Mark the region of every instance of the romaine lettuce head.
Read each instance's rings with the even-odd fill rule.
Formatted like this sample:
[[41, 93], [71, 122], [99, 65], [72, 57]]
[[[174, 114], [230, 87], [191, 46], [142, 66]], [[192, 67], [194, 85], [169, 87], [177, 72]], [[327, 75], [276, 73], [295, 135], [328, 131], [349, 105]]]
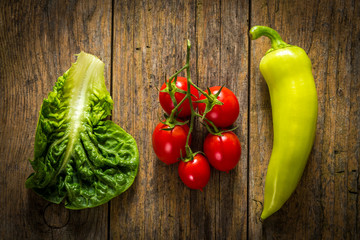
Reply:
[[82, 52], [78, 56], [77, 60], [65, 74], [58, 79], [53, 90], [43, 102], [41, 109], [36, 132], [34, 151], [34, 160], [30, 162], [35, 172], [30, 175], [26, 182], [26, 187], [30, 188], [47, 200], [54, 203], [61, 203], [64, 199], [65, 207], [71, 209], [80, 209], [98, 206], [108, 201], [123, 192], [131, 186], [138, 172], [139, 156], [137, 145], [133, 137], [112, 121], [103, 119], [110, 115], [113, 106], [113, 102], [109, 93], [106, 88], [104, 78], [104, 63], [93, 55]]

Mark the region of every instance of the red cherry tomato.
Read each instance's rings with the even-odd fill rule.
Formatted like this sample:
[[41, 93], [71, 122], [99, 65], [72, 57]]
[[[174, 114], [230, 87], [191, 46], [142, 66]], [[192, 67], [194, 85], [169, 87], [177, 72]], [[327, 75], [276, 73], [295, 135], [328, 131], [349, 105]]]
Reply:
[[[225, 87], [223, 87], [217, 99], [225, 104], [222, 105], [215, 105], [210, 112], [207, 113], [205, 117], [214, 123], [216, 127], [221, 127], [225, 128], [233, 124], [236, 120], [239, 114], [239, 103], [235, 95], [232, 91]], [[198, 105], [199, 113], [202, 115], [204, 112], [206, 107], [206, 103], [199, 103]], [[211, 94], [216, 94], [220, 90], [221, 86], [210, 87]], [[205, 95], [201, 95], [200, 100], [206, 99]]]
[[[160, 92], [159, 95], [159, 100], [162, 107], [166, 113], [170, 115], [172, 110], [174, 109], [174, 105], [169, 93], [165, 92]], [[186, 117], [191, 115], [191, 111], [189, 101], [190, 100], [186, 99], [179, 108], [180, 112], [179, 111], [178, 117]], [[177, 88], [182, 90], [187, 91], [187, 78], [178, 76], [177, 78], [176, 85]], [[195, 87], [191, 86], [190, 91], [193, 96], [191, 98], [193, 102], [193, 105], [194, 111], [197, 107], [197, 103], [193, 101], [197, 101], [199, 96], [198, 90]], [[185, 94], [183, 93], [176, 92], [175, 95], [176, 102], [179, 103], [185, 96]], [[164, 83], [161, 88], [160, 90], [162, 90], [166, 88], [166, 83]], [[175, 88], [174, 79], [172, 82], [173, 87]]]
[[[152, 138], [152, 145], [155, 153], [159, 159], [163, 162], [167, 164], [172, 164], [180, 160], [180, 152], [184, 158], [186, 153], [185, 148], [187, 136], [189, 129], [188, 125], [177, 125], [171, 130], [161, 130], [170, 128], [167, 124], [159, 123], [156, 127], [153, 133]], [[190, 144], [191, 140], [191, 135], [188, 143]]]
[[206, 158], [201, 154], [196, 154], [193, 160], [188, 162], [183, 162], [182, 160], [179, 164], [178, 169], [178, 173], [181, 179], [185, 185], [192, 189], [197, 189], [202, 191], [202, 190], [207, 184], [210, 178], [210, 167], [208, 162]]
[[241, 156], [241, 145], [239, 139], [232, 131], [222, 133], [222, 136], [213, 135], [211, 133], [206, 136], [204, 143], [204, 151], [211, 165], [216, 169], [222, 171], [228, 171], [234, 168], [239, 161]]

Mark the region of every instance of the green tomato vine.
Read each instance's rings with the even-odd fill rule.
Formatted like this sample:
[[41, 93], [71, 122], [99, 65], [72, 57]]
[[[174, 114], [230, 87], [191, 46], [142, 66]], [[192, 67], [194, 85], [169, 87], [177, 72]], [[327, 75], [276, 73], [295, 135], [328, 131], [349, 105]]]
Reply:
[[[188, 123], [189, 121], [185, 121], [183, 122], [177, 121], [176, 116], [179, 110], [179, 107], [188, 99], [190, 105], [191, 113], [189, 131], [187, 137], [186, 144], [185, 148], [186, 152], [185, 158], [182, 158], [184, 162], [191, 161], [198, 152], [194, 154], [189, 146], [189, 142], [191, 134], [194, 128], [194, 123], [195, 117], [198, 117], [205, 121], [204, 125], [205, 125], [208, 131], [212, 133], [220, 136], [222, 132], [214, 124], [214, 123], [205, 117], [208, 112], [210, 112], [215, 105], [223, 105], [223, 103], [217, 99], [217, 98], [220, 93], [222, 88], [220, 90], [217, 94], [211, 94], [209, 88], [208, 90], [209, 94], [202, 90], [197, 85], [193, 83], [191, 79], [190, 66], [190, 55], [191, 45], [190, 40], [187, 40], [187, 47], [186, 62], [184, 66], [170, 77], [168, 82], [166, 84], [168, 89], [163, 92], [168, 92], [175, 106], [170, 115], [163, 123], [168, 125], [172, 128], [176, 125], [183, 125]], [[193, 104], [192, 95], [190, 91], [191, 85], [195, 88], [202, 94], [207, 98], [204, 100], [199, 100], [195, 102], [200, 103], [205, 103], [206, 107], [205, 111], [202, 116], [194, 110]], [[187, 87], [187, 91], [185, 92], [181, 90], [173, 90], [174, 86], [173, 83], [176, 83], [177, 76], [186, 69]], [[177, 92], [185, 93], [185, 97], [178, 103], [176, 103], [175, 94]]]

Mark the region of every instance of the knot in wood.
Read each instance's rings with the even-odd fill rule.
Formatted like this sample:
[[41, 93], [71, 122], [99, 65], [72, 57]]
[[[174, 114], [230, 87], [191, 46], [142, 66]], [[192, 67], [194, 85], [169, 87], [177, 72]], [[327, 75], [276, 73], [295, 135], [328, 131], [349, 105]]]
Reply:
[[70, 214], [69, 210], [64, 207], [63, 205], [50, 203], [51, 204], [47, 205], [44, 211], [44, 220], [47, 225], [51, 228], [62, 228], [68, 224], [70, 216]]

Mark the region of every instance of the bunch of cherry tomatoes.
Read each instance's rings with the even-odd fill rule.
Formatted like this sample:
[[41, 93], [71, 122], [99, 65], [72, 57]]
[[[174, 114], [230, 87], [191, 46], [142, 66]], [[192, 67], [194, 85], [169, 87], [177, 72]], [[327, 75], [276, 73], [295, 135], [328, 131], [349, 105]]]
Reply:
[[[185, 66], [162, 85], [159, 95], [159, 100], [163, 109], [167, 114], [165, 120], [159, 123], [154, 130], [152, 137], [152, 143], [154, 151], [158, 158], [163, 162], [167, 164], [173, 164], [179, 162], [178, 171], [180, 178], [189, 188], [202, 190], [206, 185], [210, 178], [210, 163], [215, 169], [227, 172], [234, 168], [240, 159], [241, 153], [241, 145], [239, 139], [232, 131], [227, 129], [235, 122], [239, 114], [239, 103], [234, 93], [225, 87], [215, 86], [203, 91], [191, 81], [190, 74], [189, 57], [191, 44], [188, 40], [187, 51], [187, 60]], [[191, 133], [193, 129], [195, 117], [201, 118], [209, 132], [203, 144], [203, 152], [199, 152], [193, 153], [190, 148], [191, 140]], [[177, 75], [183, 70], [187, 70], [187, 77], [181, 77]]]

